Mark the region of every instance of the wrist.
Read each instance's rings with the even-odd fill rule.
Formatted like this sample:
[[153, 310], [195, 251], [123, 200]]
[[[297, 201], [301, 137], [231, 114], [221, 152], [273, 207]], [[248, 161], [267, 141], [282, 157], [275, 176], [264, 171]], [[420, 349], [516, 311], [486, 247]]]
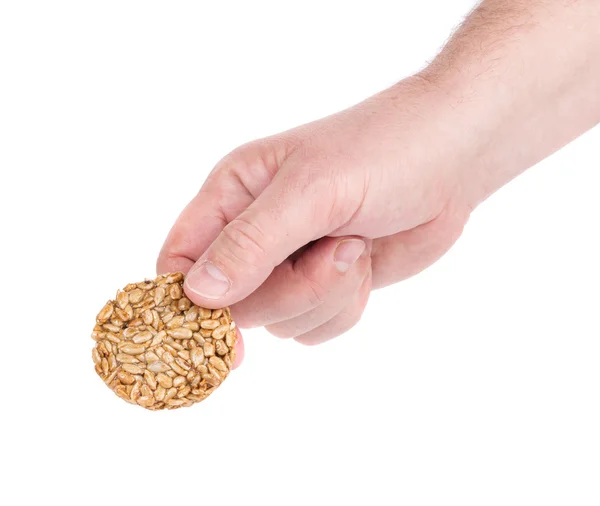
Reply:
[[[408, 141], [415, 143], [418, 158], [410, 161], [435, 177], [434, 184], [439, 182], [448, 189], [448, 198], [456, 201], [472, 210], [490, 194], [501, 187], [507, 170], [515, 170], [516, 160], [511, 158], [513, 150], [500, 149], [508, 135], [500, 110], [492, 112], [494, 107], [499, 107], [498, 101], [484, 95], [484, 90], [478, 88], [477, 83], [458, 73], [441, 75], [428, 68], [400, 82], [391, 89], [399, 102], [412, 104], [413, 116], [424, 123], [416, 126], [416, 136], [409, 135]], [[410, 120], [411, 130], [415, 128], [415, 121]]]
[[[515, 125], [522, 125], [526, 120], [527, 108], [517, 106], [518, 92], [498, 78], [488, 75], [483, 78], [484, 68], [471, 67], [468, 72], [437, 68], [430, 66], [414, 76], [428, 83], [431, 95], [435, 97], [437, 123], [445, 123], [445, 128], [438, 128], [447, 138], [446, 144], [454, 155], [450, 160], [458, 192], [467, 206], [473, 209], [493, 193], [532, 164], [527, 146], [523, 147], [526, 136], [523, 132], [516, 136]], [[495, 71], [501, 74], [502, 70], [498, 61]]]
[[500, 9], [500, 1], [487, 0], [477, 9], [434, 61], [417, 75], [445, 97], [446, 105], [452, 112], [459, 136], [456, 142], [468, 142], [472, 146], [463, 146], [465, 157], [461, 175], [470, 194], [469, 198], [474, 206], [512, 179], [600, 122], [600, 67], [594, 64], [600, 57], [600, 38], [593, 22], [600, 22], [600, 5], [592, 2], [568, 5], [562, 2], [550, 3], [546, 7], [517, 0], [501, 4], [512, 9], [510, 15]]

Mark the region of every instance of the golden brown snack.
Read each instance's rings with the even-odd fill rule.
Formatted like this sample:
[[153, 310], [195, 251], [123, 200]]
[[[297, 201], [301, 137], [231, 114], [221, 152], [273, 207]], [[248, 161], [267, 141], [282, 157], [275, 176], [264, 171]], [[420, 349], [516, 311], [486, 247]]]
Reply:
[[210, 310], [193, 305], [183, 292], [183, 273], [164, 274], [151, 281], [130, 284], [117, 292], [116, 300], [108, 301], [97, 316], [92, 338], [97, 342], [92, 354], [96, 372], [115, 393], [126, 401], [152, 410], [185, 407], [204, 399], [214, 391], [228, 375], [235, 360], [235, 346], [237, 334], [228, 308]]

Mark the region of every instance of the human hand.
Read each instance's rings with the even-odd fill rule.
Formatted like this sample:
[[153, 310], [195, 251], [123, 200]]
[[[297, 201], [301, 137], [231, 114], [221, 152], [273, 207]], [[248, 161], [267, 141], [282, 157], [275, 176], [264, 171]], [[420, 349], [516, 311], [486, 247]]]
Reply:
[[307, 344], [320, 343], [344, 332], [358, 322], [371, 290], [405, 279], [432, 264], [456, 241], [473, 207], [507, 182], [600, 121], [599, 67], [591, 64], [600, 54], [595, 20], [600, 19], [600, 8], [596, 2], [525, 2], [521, 0], [484, 0], [433, 62], [424, 71], [346, 111], [278, 135], [244, 145], [219, 162], [196, 197], [181, 214], [165, 242], [157, 264], [158, 271], [187, 271], [186, 293], [194, 303], [208, 307], [231, 305], [234, 318], [242, 327], [265, 326], [272, 334]]
[[439, 258], [458, 238], [470, 211], [462, 191], [462, 146], [443, 141], [438, 123], [443, 100], [419, 78], [410, 78], [391, 89], [341, 113], [278, 135], [242, 146], [220, 161], [196, 196], [179, 217], [167, 239], [158, 260], [158, 271], [187, 271], [186, 294], [196, 304], [208, 307], [231, 305], [234, 318], [240, 327], [265, 326], [270, 333], [306, 344], [317, 344], [345, 332], [359, 320], [371, 290], [397, 282], [417, 273]]

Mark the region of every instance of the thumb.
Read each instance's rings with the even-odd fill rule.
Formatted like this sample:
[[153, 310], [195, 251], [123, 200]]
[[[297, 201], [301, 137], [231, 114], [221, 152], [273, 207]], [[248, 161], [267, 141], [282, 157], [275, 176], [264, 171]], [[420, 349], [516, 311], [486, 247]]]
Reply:
[[[268, 186], [253, 203], [227, 225], [190, 270], [186, 278], [185, 287], [188, 297], [195, 303], [204, 307], [221, 307], [233, 304], [249, 295], [267, 279], [275, 267], [304, 245], [331, 232], [329, 218], [332, 214], [332, 182], [324, 180], [327, 171], [308, 170], [288, 161], [281, 168]], [[310, 174], [319, 174], [316, 178]]]

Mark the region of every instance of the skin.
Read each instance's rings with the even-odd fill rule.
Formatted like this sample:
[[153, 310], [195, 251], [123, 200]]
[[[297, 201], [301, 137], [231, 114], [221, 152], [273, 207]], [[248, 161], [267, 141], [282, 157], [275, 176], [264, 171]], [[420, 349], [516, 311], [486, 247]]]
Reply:
[[[283, 133], [243, 145], [220, 161], [196, 196], [182, 212], [166, 239], [157, 263], [159, 273], [178, 270], [188, 273], [185, 289], [190, 300], [211, 309], [231, 304], [234, 318], [241, 328], [264, 326], [273, 335], [309, 345], [320, 343], [344, 333], [359, 321], [371, 291], [416, 275], [439, 258], [457, 241], [471, 212], [493, 192], [600, 121], [600, 5], [596, 0], [486, 0], [475, 9], [437, 57], [425, 70], [345, 111]], [[244, 355], [240, 339], [239, 358]]]

